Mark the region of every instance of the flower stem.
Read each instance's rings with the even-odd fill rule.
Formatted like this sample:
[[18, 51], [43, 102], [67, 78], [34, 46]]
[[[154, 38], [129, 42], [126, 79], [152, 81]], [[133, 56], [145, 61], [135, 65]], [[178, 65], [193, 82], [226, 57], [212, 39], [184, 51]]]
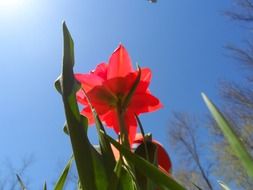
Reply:
[[129, 149], [130, 149], [130, 146], [128, 138], [128, 133], [126, 129], [126, 126], [124, 118], [125, 111], [122, 109], [120, 105], [118, 106], [117, 107], [117, 113], [118, 121], [120, 129], [120, 140], [123, 145]]

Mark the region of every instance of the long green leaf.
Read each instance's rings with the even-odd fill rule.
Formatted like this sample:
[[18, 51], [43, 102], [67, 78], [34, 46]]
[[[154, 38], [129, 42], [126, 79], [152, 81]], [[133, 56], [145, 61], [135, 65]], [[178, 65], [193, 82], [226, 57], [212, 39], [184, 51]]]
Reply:
[[248, 175], [252, 177], [253, 180], [253, 160], [251, 156], [245, 147], [232, 128], [227, 120], [218, 109], [208, 98], [203, 92], [202, 95], [202, 96], [207, 106], [213, 117], [216, 121], [217, 122], [219, 127], [228, 141], [230, 145], [234, 152], [240, 160], [245, 169], [246, 172], [247, 170]]
[[96, 128], [98, 133], [99, 138], [99, 142], [101, 150], [101, 152], [103, 159], [106, 171], [107, 171], [107, 175], [110, 176], [114, 175], [113, 172], [114, 168], [116, 164], [115, 158], [113, 153], [111, 145], [108, 140], [109, 139], [105, 138], [103, 134], [101, 134], [101, 131], [106, 134], [106, 132], [102, 123], [97, 114], [95, 110], [93, 108], [93, 115], [95, 119]]
[[101, 154], [103, 155], [102, 157], [104, 162], [105, 168], [106, 170], [108, 175], [111, 176], [113, 172], [113, 170], [116, 164], [115, 158], [113, 153], [111, 145], [107, 139], [101, 133], [101, 131], [106, 134], [106, 132], [102, 123], [95, 109], [94, 108], [93, 109], [90, 101], [87, 96], [87, 99], [88, 103], [92, 110], [93, 116], [95, 118], [95, 122], [98, 135], [99, 139], [100, 149]]
[[119, 179], [121, 174], [122, 165], [121, 167], [122, 164], [118, 162], [117, 163], [115, 169], [115, 173], [112, 174], [110, 179], [109, 184], [107, 188], [107, 190], [117, 190], [119, 185], [119, 181], [120, 183]]
[[[137, 121], [139, 127], [142, 135], [143, 137], [143, 145], [141, 146], [143, 150], [143, 146], [144, 144], [145, 158], [143, 154], [141, 155], [140, 156], [144, 158], [148, 161], [151, 162], [149, 154], [150, 154], [150, 149], [148, 149], [147, 144], [147, 137], [149, 137], [151, 141], [152, 138], [150, 134], [149, 135], [145, 135], [144, 129], [140, 120], [138, 116], [136, 114], [135, 117]], [[138, 180], [138, 181], [140, 187], [144, 186], [145, 189], [150, 190], [151, 190], [155, 189], [155, 185], [149, 178], [143, 179], [143, 176], [139, 176], [138, 173], [137, 171], [136, 173], [136, 178], [138, 179], [138, 177], [142, 178], [143, 180]], [[154, 158], [158, 156], [157, 155], [155, 156], [153, 151], [153, 155], [152, 155]], [[156, 161], [156, 159], [153, 159], [153, 165]], [[136, 151], [135, 149], [135, 153], [139, 155]], [[155, 165], [157, 165], [156, 163]], [[138, 150], [138, 147], [137, 148]], [[146, 188], [145, 187], [146, 185]]]
[[65, 23], [63, 23], [64, 50], [63, 65], [61, 77], [57, 79], [56, 84], [58, 91], [60, 91], [63, 99], [66, 121], [71, 142], [78, 173], [81, 185], [82, 185], [83, 189], [102, 189], [100, 190], [106, 189], [108, 183], [107, 178], [104, 167], [101, 157], [90, 143], [87, 135], [87, 131], [88, 125], [87, 118], [81, 116], [79, 112], [78, 106], [76, 100], [76, 93], [80, 86], [75, 79], [73, 71], [74, 61], [74, 44], [71, 36]]
[[[139, 156], [143, 158], [152, 164], [157, 167], [157, 145], [151, 142], [152, 141], [147, 141], [146, 143], [142, 143], [135, 149], [134, 153]], [[139, 171], [137, 169], [136, 174], [137, 181], [141, 189], [151, 190], [155, 189], [155, 185], [153, 181], [148, 178]]]
[[78, 179], [78, 183], [77, 190], [84, 190], [81, 185], [80, 181]]
[[20, 186], [22, 190], [26, 190], [26, 188], [21, 178], [17, 173], [16, 176], [20, 185]]
[[141, 68], [137, 65], [138, 70], [138, 74], [130, 90], [126, 96], [123, 101], [123, 105], [122, 106], [123, 108], [127, 108], [127, 107], [131, 100], [133, 95], [134, 95], [134, 93], [136, 90], [140, 81], [141, 75]]
[[68, 174], [73, 160], [73, 156], [72, 156], [65, 167], [61, 175], [57, 181], [57, 183], [55, 185], [54, 190], [62, 190], [65, 184], [67, 177]]
[[119, 184], [118, 189], [121, 190], [134, 190], [138, 189], [136, 187], [137, 184], [134, 182], [132, 177], [128, 170], [127, 170], [124, 168], [122, 168], [119, 180]]
[[135, 185], [136, 185], [133, 180], [132, 177], [129, 172], [123, 164], [123, 160], [124, 159], [120, 158], [117, 163], [114, 170], [114, 175], [111, 176], [110, 182], [108, 187], [107, 190], [136, 190]]
[[127, 149], [112, 138], [110, 136], [106, 135], [106, 136], [111, 143], [122, 153], [125, 158], [135, 166], [138, 170], [140, 172], [144, 175], [151, 179], [154, 182], [161, 188], [162, 188], [166, 190], [184, 190], [186, 189], [175, 180], [171, 177], [168, 176], [152, 164], [148, 162], [148, 161], [133, 153], [129, 150]]
[[43, 188], [43, 190], [47, 190], [47, 185], [45, 181]]

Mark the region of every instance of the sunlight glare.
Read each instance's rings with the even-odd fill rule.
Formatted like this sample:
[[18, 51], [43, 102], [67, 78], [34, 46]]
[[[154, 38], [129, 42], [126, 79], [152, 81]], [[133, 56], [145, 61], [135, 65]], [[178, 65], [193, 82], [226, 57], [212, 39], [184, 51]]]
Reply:
[[23, 0], [0, 0], [0, 10], [3, 11], [7, 12], [14, 11], [15, 11], [21, 7], [23, 3]]

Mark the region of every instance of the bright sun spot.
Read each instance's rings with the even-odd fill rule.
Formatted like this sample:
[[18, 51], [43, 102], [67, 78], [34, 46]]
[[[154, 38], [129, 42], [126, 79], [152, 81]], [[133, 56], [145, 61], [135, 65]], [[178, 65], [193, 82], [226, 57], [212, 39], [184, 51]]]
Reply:
[[21, 7], [24, 1], [25, 0], [0, 0], [0, 10], [5, 12], [14, 11], [15, 11]]

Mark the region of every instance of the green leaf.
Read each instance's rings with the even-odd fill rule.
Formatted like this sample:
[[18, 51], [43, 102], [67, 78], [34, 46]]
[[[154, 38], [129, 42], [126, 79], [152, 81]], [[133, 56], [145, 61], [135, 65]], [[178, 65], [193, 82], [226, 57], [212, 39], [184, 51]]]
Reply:
[[[151, 134], [147, 134], [145, 135], [144, 129], [140, 120], [138, 116], [135, 114], [136, 119], [142, 135], [143, 137], [143, 143], [138, 146], [135, 151], [136, 154], [142, 157], [156, 166], [157, 166], [157, 149], [156, 145], [151, 143], [152, 141], [152, 136]], [[137, 170], [136, 175], [136, 176], [139, 186], [142, 188], [140, 189], [152, 190], [157, 189], [155, 184], [148, 178], [141, 174]], [[149, 145], [146, 144], [148, 143]]]
[[140, 120], [138, 116], [138, 115], [135, 114], [135, 117], [137, 121], [139, 127], [143, 138], [143, 140], [145, 151], [146, 158], [149, 162], [149, 155], [147, 145], [146, 146], [147, 138], [146, 139], [145, 134], [144, 129]]
[[61, 75], [56, 79], [55, 83], [55, 87], [57, 91], [61, 94], [62, 94], [61, 83], [62, 76]]
[[240, 139], [237, 136], [235, 132], [227, 120], [218, 109], [208, 98], [203, 92], [202, 95], [202, 96], [207, 106], [213, 117], [216, 121], [217, 122], [219, 127], [228, 141], [232, 149], [237, 156], [240, 160], [245, 169], [245, 170], [248, 174], [250, 176], [253, 178], [253, 160], [251, 156], [244, 146]]
[[19, 183], [22, 190], [26, 190], [26, 188], [21, 178], [17, 173], [16, 175], [17, 179]]
[[73, 156], [72, 156], [65, 167], [61, 175], [57, 181], [57, 183], [55, 185], [54, 190], [62, 190], [65, 184], [67, 177], [68, 174], [73, 160]]
[[85, 189], [100, 189], [102, 190], [107, 188], [108, 184], [108, 176], [106, 176], [105, 168], [100, 155], [98, 153], [90, 143], [87, 133], [88, 125], [87, 118], [80, 115], [78, 107], [76, 100], [76, 93], [80, 86], [75, 79], [73, 71], [74, 61], [74, 44], [71, 36], [64, 21], [63, 26], [64, 48], [63, 65], [62, 72], [60, 80], [61, 93], [63, 100], [67, 126], [71, 142], [80, 182], [84, 190]]
[[121, 174], [122, 166], [122, 158], [120, 158], [117, 162], [115, 167], [114, 170], [114, 171], [110, 179], [109, 185], [107, 189], [108, 190], [117, 190], [118, 188], [119, 183], [120, 183], [119, 179]]
[[230, 189], [224, 182], [220, 181], [218, 181], [218, 182], [222, 188], [224, 190], [230, 190]]
[[101, 135], [101, 130], [105, 135], [106, 133], [106, 132], [103, 125], [96, 112], [94, 109], [92, 109], [94, 118], [95, 118], [96, 127], [98, 134], [99, 138], [99, 142], [101, 150], [101, 154], [103, 155], [103, 159], [106, 171], [109, 176], [113, 175], [113, 171], [116, 164], [115, 158], [113, 153], [111, 145], [108, 140], [102, 133]]
[[65, 123], [63, 129], [63, 130], [66, 135], [70, 135], [69, 134], [67, 123]]
[[137, 77], [134, 82], [134, 83], [131, 88], [127, 95], [123, 101], [123, 105], [122, 106], [123, 108], [127, 108], [128, 104], [129, 104], [134, 93], [137, 88], [140, 81], [141, 75], [141, 69], [137, 64], [138, 69], [138, 73]]
[[127, 149], [112, 138], [110, 136], [106, 135], [106, 136], [111, 143], [120, 151], [127, 160], [127, 161], [132, 163], [138, 170], [140, 172], [144, 175], [145, 175], [158, 185], [161, 188], [167, 190], [187, 190], [175, 180], [171, 177], [170, 177], [161, 171], [156, 167], [152, 164], [148, 162], [148, 161], [133, 153], [129, 150]]
[[138, 189], [136, 187], [137, 183], [135, 183], [134, 179], [133, 181], [133, 177], [130, 173], [129, 169], [125, 167], [127, 166], [125, 165], [123, 165], [123, 160], [121, 156], [117, 163], [114, 170], [114, 174], [110, 180], [110, 182], [107, 190], [134, 190]]
[[[147, 143], [142, 143], [136, 148], [135, 153], [137, 155], [143, 158], [152, 164], [157, 167], [157, 145], [149, 141], [145, 142]], [[137, 181], [140, 187], [140, 189], [153, 190], [155, 185], [153, 182], [139, 171], [137, 169], [136, 174]]]
[[47, 190], [47, 185], [45, 181], [43, 188], [43, 190]]
[[119, 184], [118, 189], [121, 190], [134, 190], [138, 189], [136, 187], [136, 183], [134, 182], [132, 177], [128, 170], [127, 170], [124, 168], [122, 168], [119, 180]]
[[111, 145], [107, 139], [101, 133], [101, 131], [106, 134], [106, 132], [102, 123], [94, 108], [92, 108], [91, 104], [87, 96], [88, 103], [92, 110], [93, 116], [95, 118], [95, 122], [98, 135], [99, 139], [100, 148], [100, 152], [102, 155], [102, 157], [101, 157], [104, 163], [104, 166], [108, 176], [110, 176], [114, 175], [113, 172], [114, 168], [116, 164], [115, 158], [113, 153]]
[[77, 190], [84, 190], [81, 185], [80, 181], [78, 181], [78, 185]]

